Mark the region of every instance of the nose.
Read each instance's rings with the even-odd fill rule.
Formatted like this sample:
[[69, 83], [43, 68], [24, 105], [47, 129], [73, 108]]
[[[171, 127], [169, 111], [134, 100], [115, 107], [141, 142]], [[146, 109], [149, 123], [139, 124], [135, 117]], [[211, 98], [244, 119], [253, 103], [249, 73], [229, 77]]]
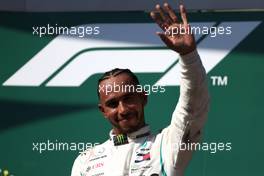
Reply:
[[126, 104], [122, 101], [119, 102], [118, 111], [120, 115], [126, 115], [128, 112], [128, 108]]

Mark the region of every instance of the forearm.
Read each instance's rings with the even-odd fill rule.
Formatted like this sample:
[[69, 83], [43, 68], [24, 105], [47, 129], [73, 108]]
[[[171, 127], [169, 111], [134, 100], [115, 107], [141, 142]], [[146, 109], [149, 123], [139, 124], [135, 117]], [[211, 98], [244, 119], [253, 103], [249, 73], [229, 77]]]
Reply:
[[203, 127], [207, 117], [209, 102], [209, 97], [207, 84], [206, 79], [206, 73], [199, 56], [196, 50], [186, 55], [180, 57], [179, 63], [181, 67], [180, 72], [180, 97], [175, 111], [172, 120], [174, 124], [178, 126], [188, 134], [188, 139], [194, 139], [198, 132], [200, 135], [200, 131]]
[[181, 91], [187, 90], [191, 89], [195, 91], [195, 88], [198, 86], [203, 86], [207, 87], [205, 84], [207, 83], [203, 81], [207, 80], [206, 79], [206, 73], [204, 68], [201, 62], [200, 57], [197, 51], [197, 49], [186, 55], [182, 56], [180, 56], [179, 63], [181, 67], [180, 71], [181, 85]]

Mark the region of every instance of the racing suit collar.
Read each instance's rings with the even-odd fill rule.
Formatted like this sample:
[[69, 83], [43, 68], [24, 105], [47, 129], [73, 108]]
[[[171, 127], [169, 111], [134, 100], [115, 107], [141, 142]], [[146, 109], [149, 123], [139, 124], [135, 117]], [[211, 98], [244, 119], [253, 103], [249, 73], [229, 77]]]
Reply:
[[126, 144], [133, 141], [138, 138], [144, 137], [150, 135], [150, 129], [149, 125], [147, 125], [134, 132], [127, 134], [123, 134], [117, 135], [113, 134], [113, 130], [111, 130], [109, 134], [111, 142], [112, 140], [115, 146], [122, 145]]

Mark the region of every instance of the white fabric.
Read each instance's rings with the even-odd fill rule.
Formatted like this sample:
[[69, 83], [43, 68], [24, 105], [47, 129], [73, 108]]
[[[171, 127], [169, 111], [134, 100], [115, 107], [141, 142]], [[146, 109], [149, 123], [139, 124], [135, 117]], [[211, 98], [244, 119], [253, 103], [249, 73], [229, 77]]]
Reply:
[[128, 134], [128, 139], [129, 143], [124, 145], [114, 146], [113, 142], [111, 138], [102, 144], [86, 151], [77, 157], [74, 163], [71, 176], [184, 176], [184, 171], [191, 158], [192, 151], [188, 150], [180, 150], [179, 147], [180, 142], [199, 142], [201, 135], [201, 131], [207, 118], [209, 102], [209, 96], [206, 81], [206, 74], [197, 51], [193, 51], [193, 52], [181, 57], [179, 63], [181, 66], [181, 76], [180, 96], [175, 110], [172, 116], [171, 124], [156, 135], [151, 134], [140, 138], [135, 138], [135, 136], [149, 132], [149, 127], [147, 126], [131, 134]]

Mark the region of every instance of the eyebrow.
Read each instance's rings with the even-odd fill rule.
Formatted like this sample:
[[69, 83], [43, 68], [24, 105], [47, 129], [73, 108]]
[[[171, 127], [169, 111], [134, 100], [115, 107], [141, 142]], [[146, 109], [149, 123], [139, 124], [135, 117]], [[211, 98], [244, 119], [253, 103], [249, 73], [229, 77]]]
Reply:
[[[120, 98], [120, 97], [116, 98], [110, 98], [109, 100], [105, 101], [105, 104], [108, 104], [115, 101]], [[130, 96], [135, 94], [135, 92], [128, 92], [123, 95], [121, 97], [125, 97]]]

